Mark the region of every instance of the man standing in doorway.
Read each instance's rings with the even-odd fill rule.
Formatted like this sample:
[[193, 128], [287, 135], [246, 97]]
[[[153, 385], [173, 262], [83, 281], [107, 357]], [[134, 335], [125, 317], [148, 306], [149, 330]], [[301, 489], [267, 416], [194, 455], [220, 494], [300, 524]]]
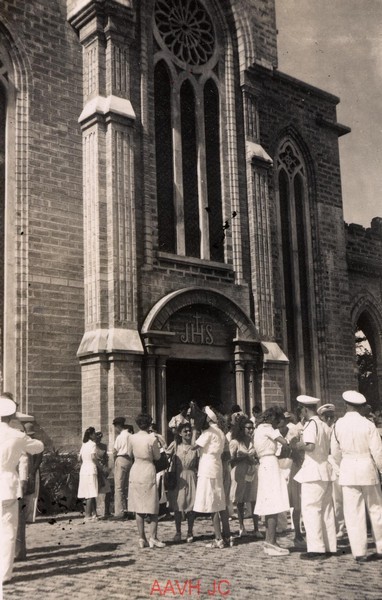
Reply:
[[306, 532], [307, 553], [301, 554], [300, 558], [310, 560], [324, 558], [336, 553], [337, 549], [335, 519], [332, 498], [332, 481], [334, 477], [332, 473], [332, 468], [328, 461], [330, 446], [330, 428], [317, 416], [317, 406], [320, 400], [306, 395], [297, 396], [297, 400], [302, 407], [301, 413], [307, 421], [303, 431], [303, 441], [297, 443], [296, 448], [305, 450], [305, 457], [301, 468], [296, 475], [294, 479], [301, 484], [301, 509]]
[[114, 498], [114, 520], [121, 520], [128, 517], [127, 507], [128, 487], [129, 475], [132, 464], [131, 459], [128, 454], [128, 441], [131, 435], [127, 430], [124, 417], [117, 417], [112, 421], [117, 435], [114, 445], [114, 455], [115, 459], [114, 478], [115, 487]]
[[44, 448], [43, 443], [29, 437], [25, 433], [12, 428], [9, 424], [16, 412], [16, 403], [7, 396], [0, 395], [0, 493], [1, 507], [0, 536], [2, 547], [1, 551], [0, 580], [3, 584], [11, 581], [15, 552], [16, 536], [18, 524], [18, 496], [20, 496], [20, 484], [17, 469], [21, 456], [26, 453], [31, 454], [40, 454]]
[[331, 452], [336, 462], [340, 465], [339, 482], [343, 492], [344, 514], [346, 527], [353, 556], [357, 562], [365, 562], [367, 558], [367, 531], [365, 506], [369, 515], [376, 547], [377, 558], [382, 558], [382, 496], [379, 473], [382, 473], [382, 443], [381, 438], [374, 424], [360, 413], [366, 402], [366, 398], [358, 392], [349, 390], [343, 393], [342, 397], [346, 404], [346, 414], [334, 424], [331, 440]]

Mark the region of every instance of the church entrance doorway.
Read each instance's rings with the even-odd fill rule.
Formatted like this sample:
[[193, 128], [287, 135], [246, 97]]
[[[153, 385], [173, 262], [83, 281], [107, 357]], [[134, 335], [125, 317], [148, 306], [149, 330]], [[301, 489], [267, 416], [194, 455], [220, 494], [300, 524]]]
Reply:
[[201, 407], [207, 404], [214, 406], [220, 410], [225, 409], [231, 405], [232, 385], [234, 382], [234, 373], [230, 373], [231, 369], [229, 363], [217, 361], [177, 360], [169, 360], [167, 363], [167, 417], [169, 421], [175, 415], [179, 413], [180, 407], [183, 403], [189, 403], [192, 399]]

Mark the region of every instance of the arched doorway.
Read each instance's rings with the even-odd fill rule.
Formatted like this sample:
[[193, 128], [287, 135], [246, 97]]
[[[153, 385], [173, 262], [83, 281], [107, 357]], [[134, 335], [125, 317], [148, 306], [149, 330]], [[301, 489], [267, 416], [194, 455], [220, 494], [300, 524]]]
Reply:
[[192, 399], [198, 401], [200, 405], [210, 403], [225, 411], [233, 404], [238, 403], [245, 411], [249, 411], [259, 393], [259, 386], [256, 375], [262, 352], [258, 335], [254, 324], [241, 308], [229, 298], [215, 290], [195, 287], [179, 290], [166, 296], [155, 305], [145, 319], [141, 332], [145, 345], [145, 384], [146, 406], [160, 426], [162, 433], [166, 433], [168, 420], [178, 412], [181, 404]]
[[359, 391], [366, 396], [368, 402], [374, 410], [380, 409], [378, 371], [378, 343], [376, 326], [370, 314], [365, 310], [359, 316], [356, 324], [355, 341], [358, 385]]

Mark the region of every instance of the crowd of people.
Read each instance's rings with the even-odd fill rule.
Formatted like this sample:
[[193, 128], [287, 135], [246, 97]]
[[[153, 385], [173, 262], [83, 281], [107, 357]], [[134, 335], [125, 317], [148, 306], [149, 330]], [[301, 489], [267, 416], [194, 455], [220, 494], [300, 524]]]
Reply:
[[[336, 421], [334, 404], [320, 405], [320, 399], [304, 395], [297, 397], [298, 417], [277, 405], [261, 412], [256, 406], [250, 418], [236, 405], [225, 416], [209, 405], [200, 410], [195, 402], [180, 407], [180, 412], [168, 423], [175, 440], [167, 446], [149, 415], [141, 414], [136, 417], [137, 434], [118, 416], [114, 421], [117, 435], [114, 448], [115, 460], [115, 506], [114, 519], [122, 519], [135, 514], [139, 547], [164, 547], [165, 543], [158, 538], [158, 515], [165, 511], [173, 513], [175, 525], [174, 542], [182, 542], [182, 521], [187, 523], [186, 542], [194, 542], [193, 525], [198, 515], [212, 515], [215, 539], [208, 545], [211, 549], [234, 545], [236, 538], [251, 535], [252, 539], [263, 540], [264, 553], [272, 557], [289, 555], [289, 549], [278, 544], [277, 532], [287, 528], [287, 516], [291, 510], [295, 545], [304, 560], [322, 559], [337, 554], [337, 541], [344, 537], [346, 527], [353, 556], [359, 563], [367, 560], [367, 513], [370, 522], [376, 547], [375, 557], [382, 558], [382, 496], [380, 478], [382, 471], [382, 439], [368, 411], [365, 396], [353, 390], [343, 394], [346, 410], [345, 416]], [[93, 505], [86, 496], [84, 485], [95, 486], [100, 479], [97, 453], [96, 432], [91, 427], [85, 434], [81, 455], [89, 457], [88, 436], [93, 436], [93, 470], [82, 461], [79, 496], [87, 498], [85, 518], [91, 520], [96, 518], [95, 498], [100, 490], [93, 490]], [[238, 518], [239, 531], [232, 533], [232, 519], [234, 515]], [[248, 532], [244, 517], [251, 517], [253, 530]], [[259, 529], [259, 518], [265, 522], [265, 536]], [[149, 525], [148, 537], [145, 531], [145, 524]]]
[[[134, 419], [138, 432], [120, 416], [113, 420], [116, 435], [114, 446], [114, 514], [111, 516], [111, 467], [106, 444], [102, 444], [102, 433], [90, 427], [85, 431], [79, 455], [81, 464], [77, 496], [85, 502], [85, 522], [94, 522], [101, 518], [120, 520], [135, 516], [139, 548], [164, 548], [166, 544], [158, 536], [159, 515], [173, 512], [175, 525], [174, 542], [182, 542], [182, 522], [187, 524], [186, 543], [194, 542], [194, 520], [199, 516], [211, 515], [215, 538], [206, 546], [219, 549], [234, 545], [236, 539], [251, 535], [253, 540], [263, 540], [263, 552], [269, 556], [287, 556], [290, 550], [280, 544], [276, 533], [287, 528], [287, 515], [291, 510], [295, 548], [301, 550], [300, 559], [311, 560], [327, 558], [337, 553], [337, 541], [347, 533], [352, 553], [357, 562], [367, 561], [367, 519], [369, 520], [376, 549], [374, 558], [382, 558], [382, 439], [368, 411], [365, 397], [357, 391], [347, 391], [342, 395], [346, 410], [344, 416], [336, 420], [335, 406], [331, 404], [320, 405], [320, 399], [304, 395], [297, 397], [298, 417], [276, 405], [261, 412], [256, 406], [249, 418], [237, 404], [225, 415], [208, 405], [200, 409], [195, 402], [180, 407], [180, 412], [168, 423], [174, 440], [168, 446], [149, 414], [141, 413]], [[19, 511], [21, 461], [23, 456], [31, 463], [33, 472], [41, 459], [43, 444], [23, 431], [18, 431], [10, 425], [16, 411], [16, 403], [4, 393], [0, 398], [0, 461], [1, 533], [3, 544], [0, 581], [7, 584], [12, 575]], [[234, 514], [238, 520], [238, 531], [232, 532]], [[259, 529], [259, 519], [265, 522], [265, 536]], [[252, 521], [253, 530], [249, 532], [244, 521]], [[36, 511], [33, 502], [29, 510]]]

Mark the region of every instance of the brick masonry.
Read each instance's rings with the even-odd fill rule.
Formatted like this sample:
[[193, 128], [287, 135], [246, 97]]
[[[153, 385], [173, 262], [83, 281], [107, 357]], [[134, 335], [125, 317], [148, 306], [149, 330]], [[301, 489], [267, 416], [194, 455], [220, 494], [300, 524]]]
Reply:
[[[9, 41], [3, 47], [13, 59], [20, 92], [16, 124], [19, 140], [16, 152], [17, 219], [9, 235], [15, 250], [15, 323], [10, 334], [15, 338], [17, 362], [10, 388], [18, 395], [22, 409], [34, 414], [46, 443], [59, 447], [78, 447], [82, 427], [94, 424], [112, 438], [111, 420], [122, 411], [130, 420], [146, 401], [144, 360], [136, 348], [103, 348], [78, 360], [76, 354], [85, 331], [106, 333], [113, 328], [139, 333], [150, 310], [167, 295], [182, 288], [211, 288], [225, 295], [251, 318], [259, 339], [277, 343], [285, 353], [275, 171], [270, 164], [252, 164], [247, 142], [258, 144], [272, 160], [282, 139], [290, 138], [302, 154], [307, 172], [313, 257], [310, 267], [314, 290], [313, 325], [318, 351], [318, 377], [322, 401], [338, 403], [343, 389], [355, 386], [353, 330], [356, 316], [369, 306], [377, 330], [382, 333], [381, 280], [381, 219], [374, 220], [370, 230], [343, 223], [338, 138], [346, 130], [336, 123], [337, 98], [278, 72], [274, 0], [207, 1], [219, 24], [221, 43], [228, 49], [222, 79], [226, 97], [223, 109], [222, 158], [223, 213], [229, 224], [224, 242], [226, 265], [158, 253], [156, 191], [151, 14], [153, 2], [141, 3], [94, 1], [95, 12], [84, 12], [84, 21], [76, 17], [87, 3], [74, 0], [33, 1], [3, 0], [0, 21]], [[264, 406], [288, 401], [286, 367], [282, 361], [259, 370], [262, 379], [255, 384]], [[82, 122], [83, 136], [77, 119], [89, 101], [111, 96], [130, 101], [135, 117], [95, 113]], [[264, 187], [262, 202], [252, 211], [256, 196], [256, 185]], [[94, 132], [97, 137], [95, 144], [85, 141]], [[382, 370], [382, 350], [378, 351], [379, 369]], [[251, 98], [243, 103], [243, 92]], [[21, 240], [19, 222], [24, 226]]]

